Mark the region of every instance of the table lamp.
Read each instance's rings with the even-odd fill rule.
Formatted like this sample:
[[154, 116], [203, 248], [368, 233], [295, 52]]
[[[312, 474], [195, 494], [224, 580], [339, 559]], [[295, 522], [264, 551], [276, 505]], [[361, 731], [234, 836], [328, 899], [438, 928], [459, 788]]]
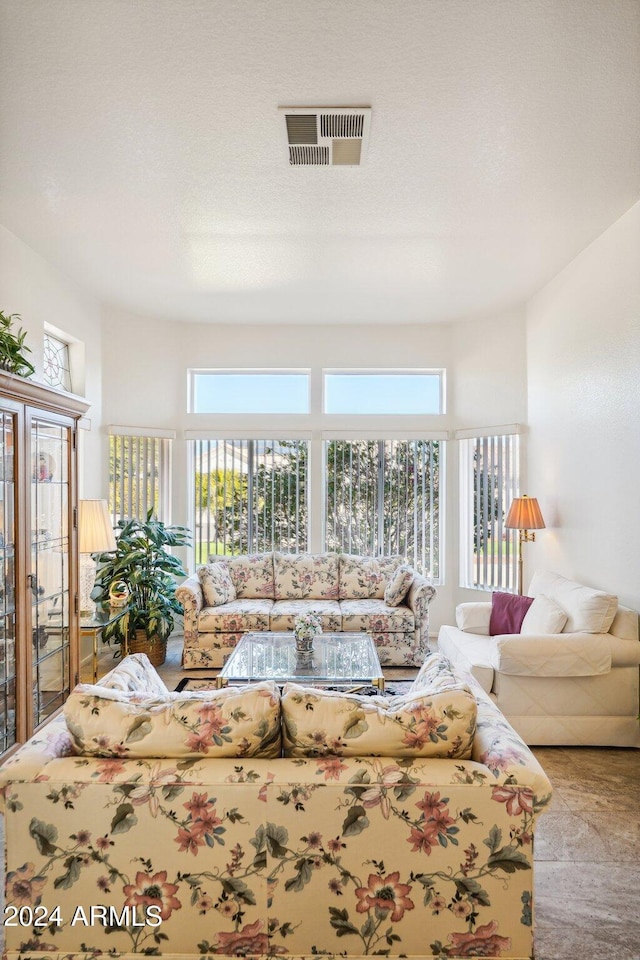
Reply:
[[537, 499], [525, 495], [513, 499], [505, 523], [506, 529], [516, 529], [520, 531], [519, 538], [518, 565], [518, 594], [523, 595], [523, 559], [522, 546], [523, 542], [535, 541], [535, 530], [545, 528], [545, 524], [539, 507]]
[[96, 566], [92, 554], [116, 551], [116, 542], [106, 500], [102, 499], [79, 500], [79, 543], [80, 565], [80, 613], [82, 617], [92, 617], [95, 612], [95, 604], [90, 595], [95, 582]]

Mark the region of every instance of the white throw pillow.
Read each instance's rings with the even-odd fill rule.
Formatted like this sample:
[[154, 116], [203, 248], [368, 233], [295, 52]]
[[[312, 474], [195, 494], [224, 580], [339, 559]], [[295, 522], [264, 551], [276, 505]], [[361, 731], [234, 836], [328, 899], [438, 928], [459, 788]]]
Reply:
[[384, 596], [384, 600], [387, 605], [395, 607], [399, 606], [405, 598], [410, 588], [414, 578], [414, 571], [407, 565], [401, 565], [395, 572], [389, 581], [385, 589]]
[[491, 602], [477, 602], [468, 602], [457, 605], [456, 610], [456, 623], [459, 629], [465, 632], [485, 636], [489, 635], [490, 622], [492, 606]]
[[209, 607], [221, 605], [236, 600], [236, 590], [232, 580], [229, 567], [223, 560], [209, 565], [205, 565], [198, 568], [197, 573], [202, 587], [205, 606]]
[[544, 635], [561, 633], [567, 621], [567, 614], [561, 607], [552, 600], [544, 595], [540, 594], [534, 599], [523, 620], [520, 633], [524, 635]]
[[556, 602], [567, 614], [567, 620], [562, 633], [608, 633], [618, 608], [618, 597], [589, 587], [550, 571], [535, 571], [529, 589], [529, 595], [536, 596], [543, 594]]

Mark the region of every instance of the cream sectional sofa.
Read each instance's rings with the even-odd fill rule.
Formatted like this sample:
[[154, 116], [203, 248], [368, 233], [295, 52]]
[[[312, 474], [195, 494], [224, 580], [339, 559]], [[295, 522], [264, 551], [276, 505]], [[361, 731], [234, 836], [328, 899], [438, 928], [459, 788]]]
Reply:
[[324, 631], [347, 632], [370, 632], [373, 636], [382, 665], [421, 665], [426, 655], [429, 625], [428, 606], [436, 590], [425, 578], [415, 573], [405, 600], [395, 607], [384, 600], [385, 587], [403, 561], [400, 556], [371, 558], [333, 553], [292, 555], [275, 552], [227, 558], [210, 557], [210, 563], [223, 563], [228, 567], [236, 596], [232, 601], [215, 606], [205, 605], [201, 582], [196, 573], [181, 584], [175, 595], [184, 607], [184, 640], [183, 663], [185, 668], [221, 667], [238, 640], [248, 631], [292, 631], [297, 614], [311, 611], [320, 614]]
[[[550, 800], [550, 784], [531, 752], [473, 680], [471, 689], [438, 654], [428, 658], [409, 696], [387, 699], [386, 739], [396, 730], [405, 756], [388, 755], [389, 739], [370, 744], [382, 756], [356, 752], [384, 708], [382, 700], [289, 687], [280, 695], [274, 684], [262, 683], [198, 694], [169, 694], [142, 654], [127, 658], [97, 686], [81, 685], [70, 695], [64, 713], [41, 730], [0, 770], [0, 791], [6, 823], [5, 960], [81, 960], [106, 955], [132, 960], [147, 955], [186, 958], [289, 955], [362, 957], [380, 952], [389, 956], [530, 958], [533, 954], [534, 877], [533, 846], [536, 820]], [[323, 737], [305, 738], [302, 729], [319, 709], [318, 722], [342, 732], [331, 754]]]
[[640, 649], [637, 612], [619, 604], [617, 598], [551, 572], [537, 571], [533, 577], [527, 594], [533, 598], [548, 598], [564, 615], [564, 625], [559, 633], [526, 633], [489, 636], [491, 602], [460, 604], [456, 611], [457, 626], [441, 626], [437, 647], [461, 670], [472, 674], [527, 743], [539, 745], [586, 745], [640, 747], [639, 702], [639, 677]]

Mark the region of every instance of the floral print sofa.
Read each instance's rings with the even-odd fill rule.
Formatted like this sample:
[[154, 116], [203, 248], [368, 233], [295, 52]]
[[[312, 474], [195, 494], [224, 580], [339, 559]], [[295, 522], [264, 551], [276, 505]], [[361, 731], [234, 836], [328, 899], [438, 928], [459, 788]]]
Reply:
[[371, 632], [382, 665], [421, 665], [426, 654], [429, 624], [428, 605], [435, 593], [434, 587], [423, 577], [411, 570], [409, 590], [399, 603], [391, 604], [385, 598], [385, 593], [399, 568], [408, 569], [400, 556], [373, 558], [333, 553], [288, 555], [276, 552], [228, 558], [211, 556], [210, 563], [227, 567], [233, 589], [231, 600], [213, 605], [205, 603], [201, 578], [197, 573], [181, 584], [175, 595], [184, 607], [184, 636], [183, 667], [188, 668], [221, 667], [238, 640], [248, 631], [292, 631], [296, 615], [306, 612], [319, 613], [325, 631]]
[[[336, 695], [350, 718], [330, 753], [325, 732], [309, 740], [307, 754], [275, 755], [304, 740], [299, 720], [310, 716], [324, 692], [288, 687], [280, 700], [277, 688], [263, 683], [203, 694], [168, 694], [143, 654], [127, 658], [98, 685], [75, 688], [62, 715], [42, 729], [6, 763], [0, 774], [6, 841], [5, 959], [13, 960], [79, 960], [159, 956], [187, 958], [293, 956], [386, 956], [530, 958], [533, 954], [533, 848], [536, 819], [550, 800], [550, 784], [534, 756], [475, 682], [455, 676], [446, 658], [430, 655], [407, 696], [387, 699], [389, 722], [406, 748], [404, 757], [354, 753], [363, 731], [385, 705], [352, 695]], [[278, 711], [283, 715], [284, 749], [274, 741]], [[322, 724], [333, 724], [325, 702]], [[167, 756], [158, 756], [164, 736]]]

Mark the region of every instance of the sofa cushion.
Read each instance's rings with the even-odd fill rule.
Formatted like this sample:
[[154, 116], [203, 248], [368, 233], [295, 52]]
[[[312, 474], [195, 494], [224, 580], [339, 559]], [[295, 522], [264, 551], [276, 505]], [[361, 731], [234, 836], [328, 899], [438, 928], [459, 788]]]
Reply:
[[548, 597], [541, 594], [535, 598], [526, 613], [521, 625], [520, 634], [525, 635], [535, 634], [540, 635], [561, 633], [567, 620], [567, 615], [564, 610]]
[[76, 748], [82, 755], [127, 758], [263, 757], [272, 759], [281, 753], [279, 697], [278, 687], [271, 680], [260, 683], [229, 687], [214, 691], [167, 694], [162, 698], [104, 688], [99, 685], [82, 684], [74, 688], [64, 705], [65, 719]]
[[390, 698], [346, 694], [288, 683], [283, 689], [281, 701], [284, 755], [290, 757], [347, 756], [428, 757], [470, 758], [475, 731], [477, 708], [475, 699], [468, 687], [461, 683], [439, 692], [423, 691]]
[[529, 591], [532, 596], [543, 594], [558, 604], [567, 613], [567, 621], [563, 629], [565, 633], [581, 632], [586, 633], [607, 633], [612, 625], [618, 606], [618, 598], [611, 594], [591, 588], [552, 572], [536, 570], [531, 581]]
[[276, 552], [274, 558], [275, 598], [279, 600], [321, 599], [326, 600], [338, 600], [339, 584], [338, 554], [333, 553], [309, 554], [284, 554]]
[[342, 631], [342, 621], [340, 605], [337, 600], [299, 600], [276, 600], [270, 612], [270, 629], [274, 631], [292, 631], [294, 627], [294, 620], [300, 614], [313, 612], [320, 616], [323, 631]]
[[395, 607], [403, 602], [410, 588], [414, 578], [414, 572], [407, 564], [401, 564], [395, 571], [388, 582], [384, 592], [384, 600], [387, 605]]
[[233, 557], [219, 557], [213, 554], [209, 558], [209, 563], [224, 563], [228, 565], [232, 581], [235, 587], [237, 598], [274, 598], [274, 570], [272, 553], [260, 553]]
[[492, 604], [489, 631], [490, 636], [520, 633], [522, 622], [527, 611], [533, 602], [533, 597], [521, 596], [495, 591], [492, 595]]
[[198, 617], [198, 631], [203, 633], [220, 632], [241, 632], [251, 630], [269, 630], [270, 614], [275, 601], [268, 599], [252, 599], [247, 598], [236, 600], [220, 606], [203, 608]]
[[231, 577], [228, 563], [222, 561], [201, 566], [197, 571], [198, 578], [202, 587], [204, 606], [209, 607], [225, 604], [236, 599], [236, 590]]
[[492, 606], [490, 602], [482, 601], [460, 603], [456, 607], [456, 624], [459, 629], [467, 633], [485, 636], [489, 636], [489, 630]]
[[100, 679], [100, 686], [108, 689], [145, 694], [149, 696], [166, 696], [169, 691], [145, 653], [138, 653], [126, 656], [109, 672]]
[[439, 649], [452, 663], [456, 671], [460, 674], [470, 673], [487, 693], [491, 692], [494, 684], [494, 670], [492, 661], [496, 640], [492, 637], [466, 633], [451, 625], [442, 625], [439, 631], [437, 644]]
[[398, 566], [402, 564], [403, 558], [398, 555], [378, 558], [344, 554], [339, 557], [340, 598], [349, 600], [375, 598], [383, 599], [386, 586]]
[[369, 599], [367, 600], [341, 600], [339, 605], [342, 617], [342, 630], [354, 632], [367, 631], [382, 633], [405, 633], [412, 632], [415, 628], [415, 618], [413, 612], [405, 605], [396, 607], [388, 606], [383, 599]]

